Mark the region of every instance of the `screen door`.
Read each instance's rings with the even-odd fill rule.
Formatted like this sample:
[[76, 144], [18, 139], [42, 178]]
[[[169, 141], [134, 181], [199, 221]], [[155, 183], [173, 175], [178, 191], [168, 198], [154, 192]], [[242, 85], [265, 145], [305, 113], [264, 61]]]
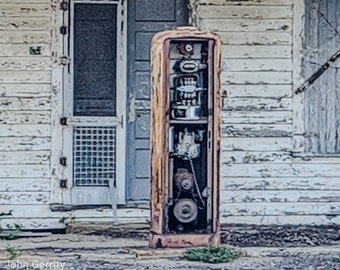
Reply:
[[125, 113], [125, 84], [124, 23], [124, 7], [121, 1], [85, 1], [75, 0], [70, 2], [69, 13], [67, 17], [69, 22], [69, 35], [65, 44], [70, 61], [69, 67], [65, 67], [64, 114], [67, 120], [63, 136], [64, 141], [63, 150], [67, 163], [65, 167], [65, 174], [68, 184], [64, 199], [66, 204], [79, 205], [112, 205], [120, 201], [124, 201], [125, 187], [125, 129], [124, 125]]

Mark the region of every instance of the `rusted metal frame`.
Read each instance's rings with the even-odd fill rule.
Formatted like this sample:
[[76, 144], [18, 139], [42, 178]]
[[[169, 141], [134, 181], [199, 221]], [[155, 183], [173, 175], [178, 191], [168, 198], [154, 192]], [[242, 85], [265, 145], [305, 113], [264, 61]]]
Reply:
[[[152, 103], [152, 141], [152, 189], [151, 224], [149, 245], [154, 248], [159, 247], [186, 247], [198, 245], [218, 244], [220, 241], [220, 234], [219, 211], [218, 207], [219, 203], [219, 152], [220, 131], [219, 128], [221, 104], [219, 75], [220, 71], [220, 57], [221, 41], [216, 35], [208, 32], [203, 32], [195, 28], [189, 27], [185, 27], [177, 31], [166, 31], [159, 34], [154, 38], [152, 52], [153, 57], [157, 56], [156, 63], [152, 63], [152, 86], [153, 84]], [[215, 50], [209, 52], [215, 62], [211, 67], [213, 74], [209, 71], [209, 76], [213, 77], [213, 116], [214, 116], [212, 137], [214, 137], [213, 144], [213, 159], [212, 170], [213, 177], [212, 220], [215, 220], [211, 234], [164, 234], [163, 225], [165, 194], [161, 190], [163, 183], [162, 179], [166, 179], [164, 170], [165, 160], [169, 159], [169, 153], [165, 153], [166, 139], [168, 135], [163, 134], [168, 132], [163, 116], [169, 117], [169, 103], [169, 95], [165, 95], [164, 90], [165, 85], [164, 76], [164, 58], [169, 49], [160, 49], [159, 46], [163, 46], [163, 42], [167, 39], [175, 39], [196, 40], [200, 38], [207, 40], [211, 39], [212, 43], [216, 42]], [[163, 120], [163, 125], [159, 122]]]

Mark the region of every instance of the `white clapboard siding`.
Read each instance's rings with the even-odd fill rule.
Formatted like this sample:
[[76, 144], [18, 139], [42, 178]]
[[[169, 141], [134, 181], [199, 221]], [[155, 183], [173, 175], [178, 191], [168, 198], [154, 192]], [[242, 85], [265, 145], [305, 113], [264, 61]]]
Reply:
[[248, 138], [226, 137], [222, 137], [221, 144], [221, 151], [278, 151], [280, 152], [290, 150], [292, 147], [292, 139], [288, 137], [277, 138], [279, 137], [270, 139], [266, 138]]
[[267, 215], [272, 216], [299, 215], [340, 215], [340, 202], [335, 202], [331, 204], [326, 202], [316, 203], [298, 203], [287, 202], [281, 203], [274, 202], [269, 204], [265, 203], [255, 203], [251, 204], [245, 203], [233, 203], [223, 204], [220, 209], [220, 213], [225, 216], [263, 216]]
[[66, 225], [65, 224], [61, 222], [60, 218], [40, 218], [36, 217], [38, 218], [5, 218], [1, 219], [1, 224], [3, 228], [15, 230], [16, 229], [18, 225], [23, 229], [28, 230], [51, 230], [51, 228], [56, 229], [65, 229]]
[[25, 191], [30, 192], [34, 191], [35, 192], [49, 192], [50, 190], [50, 179], [48, 178], [40, 178], [36, 177], [31, 179], [29, 175], [27, 178], [13, 178], [7, 179], [5, 182], [2, 178], [0, 181], [0, 193], [7, 192], [20, 192]]
[[292, 32], [292, 20], [288, 19], [264, 19], [260, 20], [244, 19], [200, 19], [200, 26], [204, 29], [208, 29], [214, 32], [274, 32], [272, 33], [280, 32]]
[[19, 177], [26, 178], [35, 178], [33, 177], [42, 178], [49, 178], [51, 175], [51, 171], [49, 165], [31, 164], [27, 164], [23, 165], [1, 165], [1, 169], [0, 174], [0, 181], [4, 181], [7, 179], [1, 179], [2, 178], [7, 178], [8, 182], [9, 181], [11, 180], [8, 178], [21, 178]]
[[0, 83], [16, 83], [20, 84], [23, 83], [49, 83], [50, 81], [51, 75], [50, 71], [29, 71], [31, 72], [23, 71], [0, 71]]
[[44, 31], [36, 31], [32, 32], [28, 31], [6, 31], [2, 30], [1, 32], [0, 30], [0, 44], [49, 44], [51, 43], [50, 36], [51, 36], [50, 32]]
[[[216, 5], [220, 6], [225, 5], [237, 6], [237, 5], [241, 4], [245, 6], [253, 6], [257, 7], [262, 8], [262, 6], [291, 6], [292, 3], [294, 3], [294, 0], [260, 0], [262, 1], [256, 0], [239, 1], [231, 0], [200, 0], [200, 4], [203, 5]], [[18, 1], [20, 0], [15, 0]]]
[[[0, 56], [3, 57], [30, 57], [30, 58], [38, 60], [40, 58], [45, 57], [49, 57], [51, 52], [50, 50], [50, 46], [46, 44], [9, 44], [11, 45], [5, 44], [0, 44]], [[37, 48], [35, 47], [40, 47], [40, 54], [38, 55], [31, 55], [31, 48]]]
[[50, 151], [51, 145], [50, 137], [40, 138], [29, 136], [27, 137], [0, 137], [0, 151], [42, 151], [46, 150]]
[[[226, 52], [224, 55], [224, 64], [227, 65], [229, 71], [233, 72], [237, 71], [241, 72], [248, 71], [264, 71], [273, 72], [277, 71], [282, 72], [291, 72], [292, 68], [292, 62], [290, 58], [285, 59], [281, 58], [270, 59], [266, 59], [263, 57], [268, 57], [268, 55], [258, 56], [263, 58], [258, 59], [254, 58], [255, 56], [248, 51], [243, 53], [245, 55], [249, 55], [253, 58], [235, 58], [234, 59], [235, 55], [231, 53], [227, 53], [229, 50], [228, 46], [226, 46]], [[256, 51], [256, 54], [259, 55], [259, 51]], [[0, 64], [1, 66], [1, 61]]]
[[51, 129], [50, 125], [44, 124], [39, 124], [33, 125], [29, 124], [21, 125], [12, 124], [8, 125], [9, 124], [2, 124], [4, 125], [0, 125], [0, 136], [3, 137], [7, 137], [5, 136], [12, 137], [16, 137], [14, 136], [23, 137], [31, 136], [38, 137], [49, 137], [50, 135]]
[[225, 190], [229, 190], [235, 192], [239, 190], [286, 190], [287, 193], [291, 190], [312, 190], [316, 191], [323, 190], [335, 190], [340, 191], [340, 176], [338, 177], [297, 177], [287, 177], [289, 178], [282, 177], [266, 178], [232, 177], [233, 178], [225, 177], [221, 178], [221, 189]]
[[[246, 34], [243, 32], [233, 32], [220, 32], [218, 33], [224, 45], [257, 45], [255, 46], [262, 45], [291, 45], [291, 33], [281, 32], [270, 33], [262, 32], [260, 34], [256, 32], [249, 32]], [[0, 39], [1, 41], [1, 36]]]
[[40, 71], [44, 71], [51, 70], [51, 59], [48, 57], [35, 57], [29, 56], [27, 57], [1, 57], [0, 60], [0, 70], [5, 71], [35, 71], [39, 70]]
[[48, 31], [50, 29], [50, 25], [51, 19], [49, 18], [44, 18], [36, 17], [38, 18], [12, 17], [0, 17], [0, 31], [4, 30], [7, 31], [21, 31], [25, 30], [29, 31], [34, 29], [34, 31], [44, 30]]
[[7, 152], [3, 151], [2, 152], [0, 156], [0, 166], [4, 165], [27, 164], [49, 164], [50, 160], [50, 152], [48, 151], [11, 151]]
[[287, 152], [282, 152], [274, 151], [276, 152], [254, 151], [222, 151], [221, 154], [221, 163], [230, 164], [237, 164], [260, 163], [291, 163], [293, 160], [292, 156]]
[[290, 202], [293, 203], [304, 203], [321, 202], [325, 203], [340, 202], [340, 194], [338, 190], [323, 190], [316, 192], [313, 190], [291, 190], [288, 192], [284, 190], [242, 190], [235, 192], [231, 191], [227, 191], [221, 190], [222, 199], [221, 197], [222, 204], [227, 203], [246, 203], [250, 204], [261, 203], [267, 203], [269, 204], [273, 202], [280, 203]]
[[278, 98], [280, 99], [274, 98], [223, 98], [223, 110], [230, 111], [271, 111], [269, 110], [278, 111], [291, 111], [292, 107], [292, 98]]
[[[0, 204], [14, 205], [17, 209], [19, 207], [15, 205], [38, 204], [36, 205], [44, 204], [48, 204], [50, 200], [50, 193], [41, 191], [42, 192], [31, 192], [25, 191], [27, 192], [23, 192], [19, 191], [21, 192], [10, 192], [0, 193]], [[12, 210], [15, 211], [15, 208]]]
[[292, 95], [292, 86], [290, 85], [271, 85], [259, 84], [257, 85], [222, 85], [222, 92], [226, 98], [227, 97], [233, 98], [236, 97], [248, 97], [246, 98], [255, 97], [270, 97], [274, 98], [291, 97]]
[[261, 216], [227, 216], [221, 215], [221, 223], [231, 224], [254, 225], [303, 225], [332, 225], [340, 223], [340, 215], [331, 216], [333, 215], [293, 215], [271, 216], [267, 215]]
[[51, 115], [50, 111], [0, 111], [0, 124], [50, 124], [51, 122]]
[[219, 5], [211, 6], [213, 5], [208, 6], [202, 5], [201, 4], [199, 12], [200, 18], [226, 19], [287, 19], [292, 19], [292, 6], [271, 6], [261, 7], [260, 9], [256, 9], [250, 6], [223, 6]]
[[87, 209], [68, 211], [67, 212], [53, 211], [52, 213], [50, 205], [42, 204], [40, 205], [32, 204], [30, 205], [23, 205], [14, 210], [13, 209], [12, 205], [2, 205], [2, 211], [6, 213], [12, 210], [12, 216], [7, 216], [8, 219], [13, 218], [17, 219], [20, 218], [29, 218], [33, 217], [46, 218], [74, 218], [73, 222], [77, 222], [77, 218], [81, 218], [88, 217], [86, 218], [107, 217], [112, 217], [112, 208], [105, 208]]
[[289, 111], [224, 111], [222, 115], [222, 120], [221, 122], [222, 126], [230, 124], [273, 124], [292, 124], [292, 113]]
[[48, 2], [47, 1], [43, 2], [40, 4], [31, 4], [31, 0], [29, 4], [25, 3], [18, 5], [13, 5], [5, 4], [0, 2], [0, 5], [1, 15], [5, 17], [49, 17], [51, 16], [50, 11], [50, 6]]
[[283, 59], [289, 59], [291, 56], [291, 50], [290, 46], [282, 45], [273, 46], [271, 45], [262, 45], [256, 46], [258, 45], [222, 45], [222, 51], [224, 59], [244, 59], [242, 58], [251, 59], [257, 58], [266, 59], [270, 59], [274, 58]]
[[[43, 97], [47, 97], [51, 96], [51, 86], [48, 84], [41, 84], [40, 82], [36, 84], [27, 83], [13, 84], [9, 84], [1, 83], [0, 86], [0, 97], [20, 97], [22, 101], [23, 96], [24, 97], [36, 97], [34, 98]], [[30, 110], [26, 108], [25, 110]], [[0, 102], [1, 104], [1, 99]], [[1, 106], [0, 109], [1, 111]], [[22, 107], [18, 108], [19, 109]]]
[[[223, 72], [221, 76], [221, 80], [222, 84], [291, 84], [291, 79], [292, 75], [291, 72]], [[1, 77], [1, 72], [0, 75]]]
[[[262, 178], [273, 177], [298, 177], [296, 176], [305, 177], [335, 177], [339, 176], [340, 164], [325, 164], [321, 165], [311, 164], [274, 164], [225, 164], [221, 163], [221, 172], [224, 177], [258, 177]], [[253, 139], [247, 139], [250, 141]]]
[[229, 137], [287, 137], [292, 135], [292, 124], [222, 124], [221, 127], [221, 131], [223, 134], [224, 138]]
[[17, 110], [24, 111], [28, 110], [31, 111], [42, 111], [51, 110], [51, 103], [50, 98], [46, 97], [28, 98], [24, 98], [20, 97], [16, 98], [4, 98], [0, 97], [0, 111], [6, 111], [10, 110], [17, 111]]

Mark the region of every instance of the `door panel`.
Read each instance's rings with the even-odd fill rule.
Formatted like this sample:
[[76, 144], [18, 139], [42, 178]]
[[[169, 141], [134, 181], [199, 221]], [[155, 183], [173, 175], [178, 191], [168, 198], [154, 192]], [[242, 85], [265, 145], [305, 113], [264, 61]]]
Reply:
[[[124, 28], [117, 26], [122, 26], [125, 22], [123, 1], [91, 1], [75, 0], [70, 3], [68, 18], [70, 31], [65, 47], [68, 47], [70, 62], [69, 68], [65, 71], [64, 114], [68, 120], [63, 132], [63, 152], [68, 161], [64, 171], [65, 176], [69, 184], [64, 193], [64, 203], [74, 205], [114, 205], [119, 201], [125, 200], [125, 175], [125, 108], [126, 90], [125, 71]], [[117, 199], [117, 187], [120, 195]]]
[[128, 16], [129, 20], [128, 27], [128, 67], [128, 109], [128, 132], [127, 165], [129, 169], [127, 179], [127, 200], [131, 202], [142, 201], [148, 201], [150, 197], [150, 91], [150, 52], [151, 40], [155, 33], [161, 31], [174, 28], [179, 25], [187, 25], [188, 19], [187, 1], [183, 0], [136, 0], [134, 1], [128, 1]]

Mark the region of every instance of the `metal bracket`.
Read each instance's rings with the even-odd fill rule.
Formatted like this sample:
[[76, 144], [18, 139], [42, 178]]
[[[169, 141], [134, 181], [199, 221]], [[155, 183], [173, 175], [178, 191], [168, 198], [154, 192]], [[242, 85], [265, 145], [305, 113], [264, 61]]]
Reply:
[[60, 124], [64, 126], [68, 125], [67, 124], [67, 119], [69, 118], [65, 117], [61, 117], [60, 120]]
[[64, 11], [68, 10], [69, 9], [69, 5], [68, 1], [62, 1], [60, 4], [60, 9]]
[[60, 27], [60, 32], [62, 35], [66, 35], [68, 30], [67, 27], [68, 26], [64, 26], [64, 25]]
[[65, 179], [61, 179], [59, 183], [61, 189], [62, 188], [67, 188], [67, 180]]
[[60, 64], [65, 66], [66, 65], [70, 64], [71, 61], [70, 60], [67, 56], [63, 56], [59, 58], [60, 62]]
[[67, 158], [66, 157], [62, 157], [59, 159], [60, 165], [64, 166], [67, 166]]

